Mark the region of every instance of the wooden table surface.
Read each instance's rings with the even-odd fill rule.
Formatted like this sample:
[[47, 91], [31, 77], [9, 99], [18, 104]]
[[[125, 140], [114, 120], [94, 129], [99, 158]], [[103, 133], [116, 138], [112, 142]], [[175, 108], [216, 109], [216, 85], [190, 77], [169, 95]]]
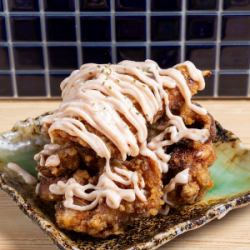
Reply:
[[[199, 250], [209, 249], [210, 250], [224, 249], [231, 250], [250, 250], [250, 206], [232, 212], [228, 215], [219, 221], [215, 221], [210, 223], [206, 226], [196, 231], [187, 233], [177, 238], [161, 248], [161, 250], [167, 249]], [[4, 193], [0, 190], [0, 250], [53, 250], [57, 249], [49, 238], [18, 209], [13, 201]], [[218, 120], [221, 122], [224, 127], [232, 131], [240, 137], [242, 141], [250, 146], [250, 101], [200, 101], [214, 116]], [[46, 102], [42, 101], [0, 101], [0, 131], [8, 130], [17, 120], [35, 116], [49, 110], [53, 110], [59, 103], [55, 101]]]

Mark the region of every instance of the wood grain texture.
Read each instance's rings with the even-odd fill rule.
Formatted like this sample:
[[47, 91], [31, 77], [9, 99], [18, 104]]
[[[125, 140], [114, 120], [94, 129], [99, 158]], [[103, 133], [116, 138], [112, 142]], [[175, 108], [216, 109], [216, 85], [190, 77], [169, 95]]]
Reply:
[[[160, 248], [160, 250], [175, 250], [179, 249], [188, 250], [218, 250], [222, 249], [233, 250], [250, 250], [250, 206], [232, 212], [224, 218], [219, 221], [215, 221], [198, 230], [184, 234], [166, 245]], [[14, 202], [4, 193], [0, 190], [0, 250], [55, 250], [57, 249], [48, 237], [21, 212], [19, 210]], [[198, 101], [204, 105], [223, 126], [238, 135], [244, 143], [250, 146], [250, 101]], [[49, 110], [55, 109], [58, 105], [58, 101], [0, 101], [0, 131], [9, 130], [16, 121], [29, 117], [33, 117]]]

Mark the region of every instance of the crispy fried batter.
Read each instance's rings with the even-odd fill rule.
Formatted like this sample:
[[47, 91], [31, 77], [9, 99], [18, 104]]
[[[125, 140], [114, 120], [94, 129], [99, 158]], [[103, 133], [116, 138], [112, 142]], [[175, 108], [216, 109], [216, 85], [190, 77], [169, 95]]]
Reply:
[[204, 144], [195, 145], [189, 142], [185, 142], [174, 146], [172, 150], [171, 157], [169, 164], [170, 168], [168, 173], [165, 178], [165, 182], [168, 183], [171, 178], [184, 169], [189, 168], [189, 181], [187, 184], [180, 186], [168, 194], [168, 199], [176, 205], [187, 204], [192, 204], [200, 200], [200, 199], [209, 188], [211, 188], [213, 183], [209, 174], [208, 167], [212, 164], [215, 159], [215, 155], [211, 141]]
[[[53, 153], [59, 156], [60, 162], [60, 164], [55, 166], [44, 166], [46, 165], [41, 166], [39, 161], [39, 163], [37, 167], [37, 170], [43, 175], [47, 177], [55, 177], [64, 176], [73, 172], [79, 167], [80, 162], [80, 158], [77, 151], [72, 145], [68, 145], [66, 144], [65, 146], [61, 147]], [[44, 160], [46, 161], [48, 157], [48, 155], [44, 155]]]
[[[89, 150], [89, 149], [92, 150], [88, 144], [84, 141], [79, 138], [71, 136], [63, 131], [59, 130], [55, 130], [53, 133], [55, 143], [62, 145], [70, 141], [74, 142], [79, 145], [85, 149], [87, 149], [88, 155], [90, 155], [91, 154]], [[100, 137], [105, 143], [110, 151], [113, 158], [117, 159], [121, 159], [121, 156], [119, 151], [111, 141], [106, 137], [100, 133], [95, 129], [88, 124], [83, 121], [82, 121], [88, 131], [94, 133]], [[82, 154], [82, 155], [83, 156], [85, 153]]]
[[83, 233], [87, 233], [92, 236], [104, 238], [112, 234], [117, 235], [123, 233], [124, 226], [129, 219], [129, 216], [123, 211], [111, 209], [102, 202], [96, 209], [89, 211], [81, 212], [74, 210], [65, 208], [61, 203], [56, 204], [56, 219], [57, 223], [60, 227], [65, 229]]
[[[198, 115], [187, 107], [181, 93], [178, 88], [168, 89], [170, 104], [170, 108], [173, 114], [180, 115], [183, 119], [187, 127], [198, 128], [207, 128], [210, 132], [210, 139], [204, 144], [187, 140], [183, 140], [176, 144], [166, 147], [166, 151], [171, 154], [171, 159], [169, 163], [169, 172], [163, 177], [155, 163], [151, 159], [141, 156], [125, 161], [121, 161], [120, 153], [113, 143], [89, 125], [83, 122], [87, 130], [96, 134], [107, 144], [112, 156], [111, 166], [115, 165], [138, 173], [139, 178], [143, 177], [146, 187], [147, 202], [143, 202], [138, 199], [132, 203], [123, 200], [118, 209], [112, 209], [106, 205], [105, 200], [101, 201], [95, 209], [82, 212], [63, 207], [63, 197], [54, 195], [49, 192], [49, 185], [59, 180], [58, 176], [74, 177], [76, 181], [83, 185], [89, 183], [96, 184], [104, 168], [104, 160], [99, 158], [93, 150], [83, 141], [59, 130], [53, 131], [54, 142], [63, 145], [69, 141], [72, 143], [70, 148], [62, 152], [58, 152], [61, 164], [55, 168], [51, 168], [43, 167], [38, 165], [38, 169], [46, 178], [41, 178], [38, 194], [43, 201], [52, 201], [56, 203], [56, 219], [58, 226], [65, 229], [88, 234], [96, 237], [100, 237], [104, 238], [110, 235], [115, 235], [123, 233], [129, 223], [134, 217], [145, 216], [152, 216], [157, 214], [163, 204], [162, 198], [164, 190], [163, 185], [167, 185], [172, 177], [184, 169], [189, 168], [189, 182], [184, 185], [180, 185], [168, 194], [169, 201], [175, 205], [190, 204], [197, 202], [212, 185], [208, 169], [214, 160], [215, 156], [212, 144], [212, 140], [216, 133], [213, 118], [209, 115]], [[159, 133], [158, 126], [167, 124], [168, 120], [161, 115], [166, 111], [162, 110], [155, 118], [156, 122], [152, 125], [148, 125], [149, 139]], [[196, 94], [198, 90], [198, 83], [192, 80], [188, 74], [185, 65], [179, 68], [183, 74], [191, 91], [192, 95]], [[86, 202], [76, 197], [74, 200], [75, 204], [84, 204]], [[123, 185], [117, 183], [118, 187]]]
[[40, 199], [45, 202], [60, 201], [64, 198], [63, 197], [58, 195], [52, 194], [49, 190], [49, 186], [52, 184], [56, 183], [61, 180], [62, 181], [68, 180], [66, 176], [62, 178], [49, 178], [41, 176], [39, 179], [39, 183], [36, 191]]
[[[123, 201], [118, 209], [113, 209], [107, 206], [105, 202], [100, 203], [95, 210], [81, 212], [65, 208], [60, 202], [56, 206], [56, 220], [59, 226], [66, 229], [89, 234], [98, 237], [106, 237], [112, 234], [119, 234], [123, 232], [125, 228], [126, 222], [133, 218], [128, 215], [147, 216], [156, 215], [163, 203], [162, 198], [161, 173], [155, 163], [151, 159], [144, 157], [139, 158], [124, 162], [118, 161], [113, 162], [114, 165], [125, 169], [137, 171], [139, 177], [143, 177], [146, 185], [145, 187], [148, 197], [147, 202], [142, 202], [138, 199], [132, 203]], [[58, 201], [62, 200], [62, 196], [55, 196], [49, 192], [49, 185], [59, 180], [58, 178], [53, 180], [42, 178], [39, 190], [39, 195], [42, 200], [47, 201]], [[77, 170], [73, 176], [80, 184], [95, 183], [98, 178], [96, 177], [91, 177], [86, 170]], [[75, 204], [85, 204], [82, 200], [75, 198]]]

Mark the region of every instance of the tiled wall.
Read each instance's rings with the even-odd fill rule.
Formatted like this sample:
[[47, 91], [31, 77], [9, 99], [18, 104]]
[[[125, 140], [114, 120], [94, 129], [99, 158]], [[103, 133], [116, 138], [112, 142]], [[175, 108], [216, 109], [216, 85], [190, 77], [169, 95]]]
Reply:
[[207, 88], [200, 96], [213, 97], [250, 97], [250, 73], [250, 0], [117, 0], [0, 0], [0, 98], [17, 97], [55, 97], [60, 95], [59, 82], [74, 69], [78, 67], [83, 63], [92, 62], [102, 63], [115, 62], [125, 59], [142, 60], [149, 57], [155, 60], [163, 67], [168, 67], [187, 59], [191, 60], [199, 67], [203, 69], [212, 69], [214, 74], [207, 82]]

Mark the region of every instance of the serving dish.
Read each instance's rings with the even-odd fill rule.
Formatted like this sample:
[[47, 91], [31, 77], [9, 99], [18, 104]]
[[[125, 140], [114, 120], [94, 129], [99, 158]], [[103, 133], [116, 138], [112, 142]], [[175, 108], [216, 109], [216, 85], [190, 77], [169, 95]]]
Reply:
[[239, 139], [230, 132], [224, 129], [217, 123], [217, 138], [215, 144], [217, 156], [217, 160], [210, 169], [214, 183], [214, 187], [210, 190], [200, 203], [194, 205], [186, 206], [180, 210], [172, 210], [168, 216], [159, 215], [155, 217], [136, 220], [126, 234], [118, 237], [111, 237], [107, 239], [97, 239], [75, 233], [64, 232], [56, 227], [50, 208], [41, 204], [35, 197], [34, 189], [34, 185], [29, 185], [24, 182], [22, 178], [6, 167], [7, 163], [11, 161], [17, 163], [34, 176], [36, 175], [33, 158], [34, 153], [38, 152], [47, 141], [40, 136], [40, 121], [41, 117], [34, 119], [28, 119], [15, 125], [11, 132], [3, 133], [0, 138], [0, 187], [10, 195], [16, 202], [23, 212], [42, 228], [53, 240], [60, 249], [154, 249], [171, 240], [181, 234], [200, 227], [217, 218], [221, 218], [233, 209], [246, 205], [250, 202], [250, 151], [242, 145]]

